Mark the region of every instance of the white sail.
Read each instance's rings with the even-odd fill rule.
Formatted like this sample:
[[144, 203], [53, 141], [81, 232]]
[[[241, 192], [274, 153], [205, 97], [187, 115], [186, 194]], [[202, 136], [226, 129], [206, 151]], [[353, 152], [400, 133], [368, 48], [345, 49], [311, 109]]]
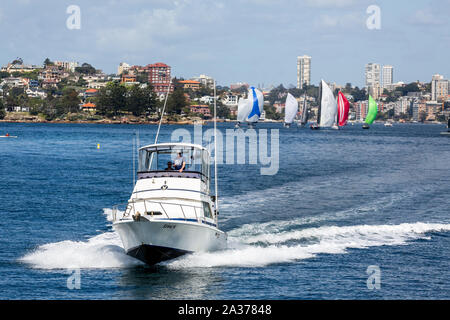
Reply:
[[240, 98], [238, 104], [238, 108], [237, 121], [240, 122], [245, 122], [251, 110], [250, 108], [250, 104], [248, 100], [249, 99], [246, 99]]
[[337, 115], [337, 103], [333, 94], [333, 93], [325, 81], [322, 80], [322, 91], [321, 110], [320, 127], [331, 127], [335, 124]]
[[285, 123], [290, 124], [292, 123], [295, 117], [298, 112], [298, 102], [289, 92], [286, 99], [285, 108]]
[[249, 108], [250, 112], [248, 113], [246, 121], [250, 123], [257, 122], [259, 119], [261, 115], [264, 110], [264, 98], [262, 92], [257, 89], [253, 87], [252, 86], [249, 90], [248, 95]]

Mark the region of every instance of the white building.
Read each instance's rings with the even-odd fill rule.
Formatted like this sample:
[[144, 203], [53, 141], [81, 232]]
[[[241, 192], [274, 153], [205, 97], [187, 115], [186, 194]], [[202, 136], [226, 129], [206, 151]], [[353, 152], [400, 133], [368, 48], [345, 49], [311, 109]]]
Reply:
[[365, 82], [366, 88], [373, 87], [377, 85], [381, 85], [381, 68], [379, 64], [372, 63], [368, 63], [365, 67]]
[[400, 97], [400, 98], [396, 103], [394, 111], [395, 111], [395, 115], [400, 115], [401, 113], [405, 114], [409, 114], [410, 112], [411, 103], [413, 100], [412, 98], [403, 96], [405, 97]]
[[239, 97], [236, 95], [229, 94], [225, 96], [223, 100], [223, 104], [229, 107], [233, 107], [238, 105], [238, 101]]
[[79, 66], [79, 64], [78, 62], [74, 62], [58, 61], [54, 61], [54, 65], [61, 67], [65, 70], [72, 72], [75, 72], [75, 68]]
[[305, 84], [310, 86], [311, 82], [311, 57], [306, 55], [302, 56], [297, 57], [297, 87], [298, 89], [302, 89]]
[[391, 87], [393, 83], [393, 67], [389, 65], [385, 65], [384, 67], [383, 65], [382, 78], [383, 88], [386, 89]]
[[197, 77], [192, 78], [191, 80], [197, 81], [201, 83], [201, 85], [202, 85], [210, 89], [213, 89], [214, 87], [214, 79], [211, 77], [201, 74], [203, 75], [201, 75]]
[[432, 101], [445, 100], [447, 99], [449, 91], [449, 81], [444, 79], [445, 78], [441, 75], [437, 74], [432, 77], [431, 90], [431, 99]]
[[204, 96], [199, 99], [199, 100], [201, 103], [208, 104], [213, 104], [214, 102], [214, 97], [210, 96]]
[[124, 62], [121, 62], [119, 65], [117, 75], [122, 75], [122, 73], [128, 71], [131, 67], [130, 65]]

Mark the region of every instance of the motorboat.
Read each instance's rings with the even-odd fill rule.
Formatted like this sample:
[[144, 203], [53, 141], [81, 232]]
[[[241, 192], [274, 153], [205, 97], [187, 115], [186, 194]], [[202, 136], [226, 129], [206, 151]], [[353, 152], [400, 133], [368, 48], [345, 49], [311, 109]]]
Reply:
[[[219, 229], [218, 220], [219, 212], [218, 191], [217, 152], [215, 152], [214, 171], [214, 196], [211, 191], [210, 154], [207, 148], [200, 145], [181, 143], [157, 143], [159, 135], [163, 117], [161, 116], [154, 144], [145, 146], [139, 148], [137, 178], [130, 198], [126, 204], [114, 206], [112, 215], [114, 228], [120, 236], [124, 248], [127, 254], [150, 265], [176, 258], [189, 253], [221, 250], [227, 248], [227, 234]], [[214, 150], [217, 150], [217, 107], [215, 98], [214, 109]], [[162, 116], [166, 107], [168, 94], [164, 104]], [[214, 97], [216, 97], [216, 88], [214, 84]]]
[[7, 133], [4, 135], [0, 136], [0, 138], [17, 138], [17, 136], [13, 136], [8, 133]]
[[[139, 149], [139, 157], [137, 179], [131, 196], [121, 211], [121, 204], [113, 207], [113, 226], [120, 236], [125, 250], [127, 254], [152, 266], [162, 261], [173, 259], [188, 253], [213, 251], [225, 249], [227, 245], [227, 234], [219, 229], [218, 220], [218, 213], [215, 196], [210, 193], [210, 155], [208, 150], [200, 145], [177, 143], [164, 143], [145, 146]], [[181, 155], [185, 164], [184, 169], [176, 169], [171, 164], [174, 158]]]

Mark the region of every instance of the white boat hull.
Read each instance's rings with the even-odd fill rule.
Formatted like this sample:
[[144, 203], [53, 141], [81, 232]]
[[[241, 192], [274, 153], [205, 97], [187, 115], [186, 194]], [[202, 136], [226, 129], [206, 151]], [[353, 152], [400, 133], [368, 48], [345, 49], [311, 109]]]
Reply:
[[114, 228], [119, 234], [127, 254], [144, 262], [149, 265], [153, 265], [162, 261], [173, 259], [188, 253], [213, 251], [226, 249], [227, 237], [226, 233], [204, 222], [180, 220], [152, 220], [141, 217], [139, 221], [127, 220], [114, 223]]

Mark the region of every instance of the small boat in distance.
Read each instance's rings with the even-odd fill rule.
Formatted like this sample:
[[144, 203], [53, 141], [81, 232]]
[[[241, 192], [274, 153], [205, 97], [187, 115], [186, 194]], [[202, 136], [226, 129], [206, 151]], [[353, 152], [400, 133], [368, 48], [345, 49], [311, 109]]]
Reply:
[[304, 96], [303, 105], [301, 111], [301, 116], [297, 124], [302, 127], [306, 126], [306, 125], [308, 122], [309, 111], [308, 110], [307, 101], [306, 90]]
[[378, 107], [375, 101], [372, 97], [373, 96], [369, 95], [369, 102], [368, 113], [366, 117], [365, 122], [362, 128], [365, 129], [370, 129], [370, 125], [373, 123], [377, 116], [378, 112]]
[[392, 127], [393, 125], [391, 122], [387, 121], [384, 123], [385, 128], [386, 127]]
[[12, 136], [8, 133], [7, 133], [4, 135], [0, 136], [0, 138], [17, 138], [17, 136]]
[[285, 109], [285, 113], [284, 126], [288, 128], [290, 127], [294, 120], [298, 112], [298, 102], [289, 92], [286, 98]]
[[347, 99], [344, 94], [340, 91], [339, 90], [337, 101], [337, 119], [336, 123], [334, 127], [337, 127], [338, 130], [340, 126], [341, 127], [346, 126], [348, 120], [349, 114], [350, 105]]
[[329, 127], [333, 127], [336, 121], [337, 115], [337, 103], [334, 96], [332, 91], [325, 81], [322, 79], [321, 84], [320, 115], [319, 123], [320, 128]]
[[238, 108], [237, 123], [234, 128], [237, 129], [241, 127], [241, 123], [247, 122], [250, 129], [258, 122], [264, 110], [264, 97], [261, 91], [253, 87], [249, 87], [247, 99], [240, 99], [238, 103]]

